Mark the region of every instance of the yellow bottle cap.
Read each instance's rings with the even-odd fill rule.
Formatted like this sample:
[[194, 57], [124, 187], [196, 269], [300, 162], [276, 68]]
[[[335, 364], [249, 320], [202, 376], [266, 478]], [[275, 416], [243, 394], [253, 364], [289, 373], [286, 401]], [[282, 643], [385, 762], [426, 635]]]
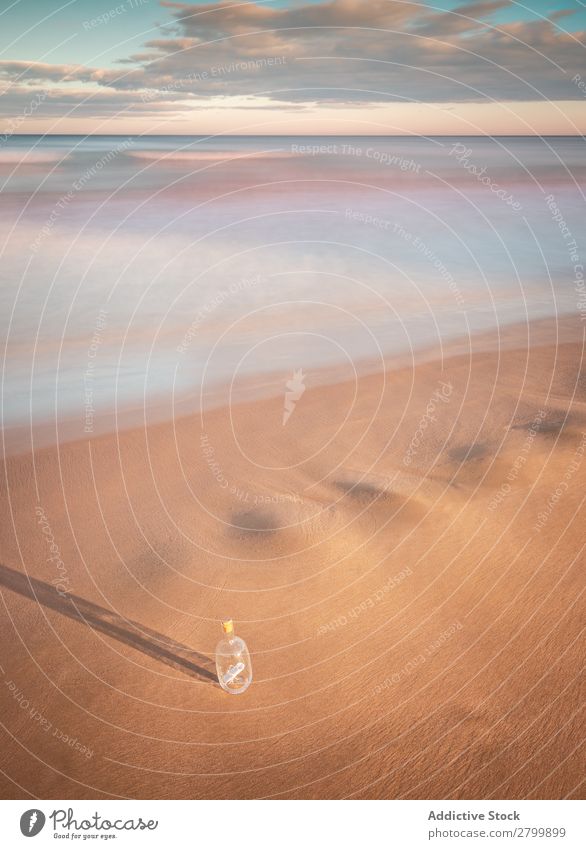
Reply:
[[222, 627], [225, 634], [230, 634], [234, 632], [233, 620], [229, 619], [222, 622]]

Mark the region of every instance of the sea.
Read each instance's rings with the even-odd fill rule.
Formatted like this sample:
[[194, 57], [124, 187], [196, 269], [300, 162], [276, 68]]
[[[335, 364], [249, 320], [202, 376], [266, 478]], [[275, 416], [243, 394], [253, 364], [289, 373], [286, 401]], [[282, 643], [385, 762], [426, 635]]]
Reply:
[[235, 403], [301, 374], [308, 388], [328, 374], [349, 379], [360, 371], [495, 328], [578, 312], [586, 319], [583, 268], [586, 255], [585, 223], [586, 141], [580, 137], [119, 136], [0, 136], [0, 317], [3, 346], [2, 417], [4, 429], [74, 420], [89, 434], [104, 413], [140, 409], [165, 399], [196, 408], [219, 397], [224, 386]]

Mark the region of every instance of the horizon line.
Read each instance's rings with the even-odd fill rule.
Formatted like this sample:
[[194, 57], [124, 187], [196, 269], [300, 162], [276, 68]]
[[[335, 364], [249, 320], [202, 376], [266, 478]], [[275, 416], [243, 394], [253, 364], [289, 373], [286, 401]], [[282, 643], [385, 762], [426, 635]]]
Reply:
[[271, 137], [275, 138], [298, 137], [377, 138], [518, 138], [573, 138], [586, 139], [586, 135], [581, 133], [504, 133], [500, 134], [480, 133], [399, 133], [389, 134], [385, 133], [363, 134], [337, 133], [198, 133], [134, 133], [130, 132], [96, 133], [12, 133], [6, 141], [11, 138], [32, 137], [81, 137], [85, 138], [100, 137], [124, 136], [145, 137], [165, 137], [169, 136], [199, 138], [230, 137], [240, 138], [253, 137]]

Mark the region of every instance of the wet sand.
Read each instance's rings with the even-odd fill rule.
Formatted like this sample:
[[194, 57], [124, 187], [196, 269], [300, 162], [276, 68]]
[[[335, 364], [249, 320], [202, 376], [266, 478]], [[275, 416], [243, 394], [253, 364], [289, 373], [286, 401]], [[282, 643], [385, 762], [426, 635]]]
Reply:
[[[284, 395], [49, 447], [7, 458], [2, 479], [0, 562], [1, 622], [2, 797], [54, 798], [581, 798], [583, 794], [583, 654], [584, 486], [586, 478], [586, 384], [584, 376], [584, 324], [566, 317], [464, 341], [412, 367], [403, 363], [325, 388], [310, 373], [284, 427]], [[254, 683], [243, 697], [228, 697], [214, 680], [213, 652], [220, 635], [219, 620], [230, 615], [252, 651]]]

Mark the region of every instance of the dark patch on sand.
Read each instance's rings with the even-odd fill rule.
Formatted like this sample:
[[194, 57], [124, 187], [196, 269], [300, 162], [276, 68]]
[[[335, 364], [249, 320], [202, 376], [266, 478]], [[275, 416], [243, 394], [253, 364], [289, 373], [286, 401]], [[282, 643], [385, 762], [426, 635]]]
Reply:
[[485, 443], [474, 443], [466, 445], [456, 446], [450, 449], [448, 453], [449, 458], [456, 462], [464, 462], [486, 458], [488, 447]]
[[559, 435], [568, 425], [570, 421], [562, 419], [548, 420], [543, 421], [537, 432], [546, 435]]
[[392, 492], [370, 481], [360, 481], [356, 482], [344, 480], [336, 480], [333, 485], [356, 501], [365, 502], [373, 502], [380, 499], [387, 501], [392, 498]]
[[540, 421], [534, 418], [530, 420], [516, 423], [510, 427], [514, 430], [522, 430], [528, 432], [533, 429], [537, 435], [548, 436], [558, 436], [561, 434], [565, 435], [565, 432], [572, 426], [574, 417], [570, 414], [566, 415], [562, 412], [554, 412], [551, 416]]
[[247, 537], [260, 538], [273, 535], [278, 531], [282, 524], [276, 514], [272, 511], [264, 509], [252, 509], [239, 511], [233, 514], [231, 518], [231, 534], [240, 537]]

